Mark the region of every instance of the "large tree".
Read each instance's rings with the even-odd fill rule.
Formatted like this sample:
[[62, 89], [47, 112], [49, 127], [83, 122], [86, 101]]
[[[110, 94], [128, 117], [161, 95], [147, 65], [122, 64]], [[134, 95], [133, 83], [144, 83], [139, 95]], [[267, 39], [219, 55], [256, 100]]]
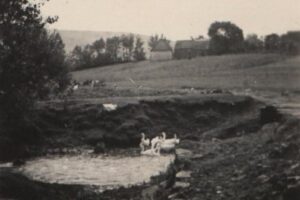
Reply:
[[270, 34], [265, 37], [265, 49], [268, 51], [278, 51], [280, 48], [280, 36], [278, 34], [272, 33], [274, 34]]
[[260, 39], [258, 37], [256, 34], [248, 34], [246, 38], [244, 43], [244, 47], [247, 52], [255, 52], [262, 51], [264, 46], [264, 42]]
[[243, 32], [241, 28], [240, 28], [236, 25], [230, 22], [215, 22], [210, 25], [210, 27], [208, 33], [211, 39], [210, 42], [210, 49], [213, 54], [217, 54], [232, 53], [240, 52], [242, 49], [244, 37], [243, 36]]
[[97, 55], [98, 56], [104, 53], [105, 49], [105, 45], [106, 45], [104, 40], [105, 39], [101, 38], [99, 39], [94, 42], [93, 41], [92, 48], [96, 53]]
[[35, 100], [42, 99], [46, 97], [53, 89], [57, 91], [63, 90], [68, 83], [68, 74], [65, 62], [65, 58], [64, 45], [58, 33], [50, 33], [45, 28], [46, 24], [50, 24], [55, 22], [57, 18], [50, 18], [44, 19], [41, 17], [40, 8], [42, 2], [38, 3], [31, 3], [27, 0], [6, 0], [0, 2], [0, 111], [6, 120], [5, 121], [15, 124], [20, 120], [24, 119], [29, 110], [33, 107]]
[[288, 32], [288, 33], [281, 36], [281, 40], [280, 49], [282, 53], [295, 54], [299, 54], [300, 52], [300, 32], [298, 31], [291, 31], [293, 32]]

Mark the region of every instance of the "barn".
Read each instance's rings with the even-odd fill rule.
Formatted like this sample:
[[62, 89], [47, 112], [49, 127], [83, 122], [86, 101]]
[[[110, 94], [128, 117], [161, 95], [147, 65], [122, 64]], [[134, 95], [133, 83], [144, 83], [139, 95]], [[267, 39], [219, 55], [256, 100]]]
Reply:
[[175, 45], [174, 56], [174, 58], [179, 59], [188, 59], [193, 58], [199, 56], [207, 55], [209, 48], [209, 40], [180, 40], [182, 41], [177, 41]]
[[173, 55], [172, 49], [170, 45], [167, 41], [163, 40], [159, 40], [157, 44], [151, 51], [150, 56], [150, 60], [155, 61], [169, 60], [172, 59]]

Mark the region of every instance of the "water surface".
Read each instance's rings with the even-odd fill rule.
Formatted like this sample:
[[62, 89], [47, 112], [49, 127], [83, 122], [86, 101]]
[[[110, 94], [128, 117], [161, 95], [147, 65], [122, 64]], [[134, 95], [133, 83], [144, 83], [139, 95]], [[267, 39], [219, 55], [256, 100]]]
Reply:
[[174, 161], [174, 156], [170, 155], [166, 156], [150, 156], [118, 157], [114, 156], [104, 157], [103, 156], [93, 157], [85, 155], [79, 156], [68, 156], [58, 157], [60, 156], [53, 157], [41, 158], [29, 161], [20, 169], [24, 174], [30, 178], [35, 180], [49, 183], [72, 184], [103, 186], [114, 188], [121, 186], [128, 186], [150, 181], [151, 176], [158, 175], [166, 171], [170, 163]]

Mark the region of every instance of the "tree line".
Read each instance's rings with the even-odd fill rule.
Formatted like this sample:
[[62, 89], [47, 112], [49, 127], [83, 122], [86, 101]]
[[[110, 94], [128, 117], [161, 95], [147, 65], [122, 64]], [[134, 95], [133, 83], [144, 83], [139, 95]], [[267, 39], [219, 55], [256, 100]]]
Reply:
[[208, 34], [210, 38], [209, 53], [216, 55], [230, 53], [265, 52], [282, 53], [291, 54], [295, 54], [299, 53], [300, 33], [298, 32], [289, 32], [283, 35], [279, 35], [274, 33], [267, 35], [263, 38], [259, 38], [257, 34], [249, 34], [244, 38], [243, 30], [239, 27], [233, 23], [229, 22], [214, 22], [209, 26]]
[[82, 69], [113, 64], [135, 61], [141, 61], [146, 59], [145, 54], [144, 47], [144, 43], [140, 37], [136, 36], [136, 37], [132, 34], [124, 35], [111, 37], [105, 40], [102, 38], [99, 39], [90, 44], [83, 46], [75, 46], [75, 47], [67, 58], [67, 61], [70, 67], [74, 70]]

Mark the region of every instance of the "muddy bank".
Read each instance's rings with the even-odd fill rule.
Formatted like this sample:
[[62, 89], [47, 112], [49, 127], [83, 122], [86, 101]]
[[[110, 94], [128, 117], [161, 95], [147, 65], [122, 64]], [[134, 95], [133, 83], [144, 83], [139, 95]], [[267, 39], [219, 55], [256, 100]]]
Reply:
[[[153, 137], [165, 130], [170, 138], [175, 132], [181, 139], [192, 139], [199, 140], [204, 137], [203, 133], [215, 127], [224, 126], [228, 126], [233, 122], [239, 125], [253, 119], [255, 124], [258, 124], [257, 117], [262, 104], [257, 102], [250, 98], [227, 95], [218, 95], [214, 96], [181, 98], [165, 100], [147, 101], [142, 101], [138, 103], [124, 105], [114, 111], [105, 111], [102, 104], [79, 103], [74, 101], [57, 103], [46, 104], [40, 107], [37, 111], [38, 115], [34, 121], [33, 126], [27, 130], [19, 134], [19, 141], [14, 143], [10, 140], [6, 139], [1, 146], [3, 152], [0, 156], [0, 160], [9, 160], [27, 157], [31, 155], [36, 156], [40, 156], [49, 153], [66, 153], [67, 149], [90, 148], [96, 148], [96, 151], [102, 153], [113, 148], [120, 148], [137, 147], [140, 139], [140, 133], [143, 132], [149, 137]], [[10, 149], [17, 146], [20, 150], [16, 148]]]
[[140, 139], [140, 133], [144, 132], [148, 137], [152, 137], [164, 131], [172, 135], [176, 132], [181, 139], [192, 137], [199, 139], [202, 137], [202, 133], [210, 129], [232, 121], [239, 122], [247, 120], [256, 119], [262, 104], [256, 102], [250, 98], [244, 97], [223, 96], [204, 98], [174, 99], [165, 101], [142, 101], [136, 104], [131, 104], [121, 107], [114, 111], [104, 111], [102, 105], [92, 104], [86, 104], [80, 105], [71, 103], [66, 105], [48, 105], [41, 110], [40, 119], [38, 125], [50, 141], [46, 142], [54, 145], [67, 144], [70, 146], [90, 145], [94, 146], [100, 143], [104, 143], [107, 148], [117, 148], [137, 147]]
[[[298, 175], [300, 171], [299, 158], [299, 136], [300, 126], [299, 121], [291, 116], [281, 115], [273, 106], [267, 106], [248, 97], [237, 97], [229, 95], [219, 95], [213, 97], [181, 99], [175, 99], [164, 101], [142, 101], [137, 104], [125, 105], [114, 111], [105, 111], [101, 105], [93, 104], [77, 104], [73, 102], [66, 104], [51, 104], [45, 105], [39, 109], [39, 117], [36, 124], [42, 132], [40, 143], [26, 147], [31, 156], [64, 153], [64, 149], [97, 148], [102, 153], [126, 151], [131, 147], [137, 147], [140, 139], [140, 132], [145, 132], [148, 137], [153, 137], [165, 130], [170, 138], [175, 132], [182, 141], [178, 148], [183, 149], [183, 155], [163, 179], [157, 180], [146, 186], [138, 186], [105, 192], [100, 195], [85, 187], [50, 184], [43, 184], [31, 181], [17, 174], [0, 172], [0, 188], [9, 191], [31, 191], [30, 194], [41, 195], [45, 194], [53, 199], [114, 199], [152, 199], [148, 196], [154, 195], [155, 199], [265, 199], [291, 200], [296, 199], [300, 186]], [[42, 196], [33, 197], [26, 197], [19, 193], [21, 199], [38, 199]], [[18, 198], [15, 193], [11, 192], [7, 197]], [[164, 180], [168, 180], [168, 184], [160, 184]], [[180, 177], [173, 176], [180, 172]]]

